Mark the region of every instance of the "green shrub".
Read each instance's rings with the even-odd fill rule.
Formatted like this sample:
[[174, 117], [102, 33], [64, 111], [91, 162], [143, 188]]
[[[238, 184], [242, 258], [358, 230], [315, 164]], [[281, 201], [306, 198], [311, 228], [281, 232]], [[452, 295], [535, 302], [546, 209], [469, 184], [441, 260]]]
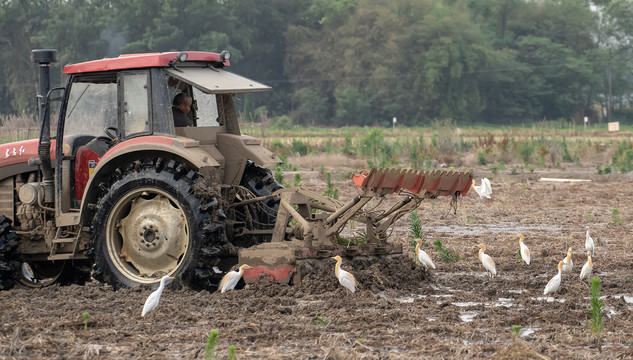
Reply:
[[521, 143], [517, 146], [517, 150], [520, 156], [523, 160], [526, 165], [528, 163], [531, 156], [534, 151], [534, 145], [531, 143], [526, 141]]
[[307, 145], [300, 140], [293, 140], [292, 143], [291, 149], [294, 154], [299, 154], [297, 155], [303, 156], [307, 155], [309, 149]]
[[478, 153], [478, 164], [483, 166], [487, 165], [487, 161], [486, 159], [485, 152], [481, 151], [479, 152]]

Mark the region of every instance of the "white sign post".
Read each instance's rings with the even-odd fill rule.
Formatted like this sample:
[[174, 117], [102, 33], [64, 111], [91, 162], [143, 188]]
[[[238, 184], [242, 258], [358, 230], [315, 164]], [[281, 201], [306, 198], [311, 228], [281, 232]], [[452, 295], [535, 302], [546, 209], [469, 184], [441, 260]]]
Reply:
[[395, 117], [393, 117], [393, 130], [395, 130], [396, 122], [397, 122], [397, 118]]

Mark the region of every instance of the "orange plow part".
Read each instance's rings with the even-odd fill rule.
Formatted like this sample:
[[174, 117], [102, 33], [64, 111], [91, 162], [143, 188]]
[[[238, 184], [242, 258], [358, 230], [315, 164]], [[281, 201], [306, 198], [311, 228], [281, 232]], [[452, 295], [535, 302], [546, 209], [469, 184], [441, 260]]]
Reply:
[[404, 190], [414, 194], [421, 194], [430, 197], [446, 196], [453, 195], [459, 192], [464, 197], [469, 190], [473, 181], [471, 173], [448, 171], [423, 171], [408, 169], [378, 169], [374, 168], [354, 175], [353, 180], [356, 185], [366, 192], [372, 192], [381, 196], [399, 192]]

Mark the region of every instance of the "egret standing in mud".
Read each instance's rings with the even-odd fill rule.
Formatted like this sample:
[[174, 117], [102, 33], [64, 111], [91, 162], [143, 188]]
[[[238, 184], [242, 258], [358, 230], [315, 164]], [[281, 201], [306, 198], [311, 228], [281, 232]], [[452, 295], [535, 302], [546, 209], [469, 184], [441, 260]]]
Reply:
[[559, 287], [561, 282], [561, 278], [563, 263], [562, 259], [558, 264], [558, 273], [549, 281], [544, 290], [544, 295], [548, 295], [548, 294], [556, 292]]
[[519, 238], [520, 251], [521, 257], [526, 264], [529, 265], [530, 263], [531, 258], [531, 254], [529, 249], [524, 243], [524, 236], [521, 232], [517, 235]]
[[165, 275], [161, 279], [159, 288], [150, 294], [146, 300], [141, 315], [143, 317], [149, 312], [155, 309], [158, 305], [163, 291], [166, 285], [175, 278]]
[[355, 289], [357, 283], [354, 275], [342, 269], [341, 268], [342, 258], [338, 255], [331, 258], [337, 261], [335, 268], [335, 275], [338, 279], [341, 285], [348, 289], [353, 293], [355, 293]]
[[571, 273], [573, 268], [573, 261], [571, 255], [572, 249], [573, 248], [569, 247], [567, 253], [567, 255], [563, 260], [562, 272], [567, 273]]
[[491, 257], [489, 255], [485, 254], [486, 246], [486, 245], [482, 243], [477, 246], [480, 248], [478, 255], [480, 261], [484, 267], [489, 273], [489, 276], [496, 276], [497, 273], [495, 264]]
[[590, 251], [592, 256], [594, 255], [594, 242], [592, 238], [589, 233], [589, 226], [586, 226], [586, 234], [585, 249], [588, 251]]
[[219, 285], [220, 290], [221, 288], [221, 293], [225, 293], [227, 291], [233, 290], [239, 281], [242, 276], [243, 276], [244, 270], [250, 268], [250, 266], [246, 264], [242, 264], [237, 270], [228, 272], [222, 279]]
[[430, 257], [425, 251], [420, 248], [422, 244], [422, 239], [418, 238], [419, 239], [416, 239], [417, 244], [415, 248], [415, 252], [418, 259], [425, 267], [425, 268], [429, 268], [430, 267], [434, 269], [436, 268]]
[[581, 280], [585, 278], [589, 281], [591, 276], [592, 270], [592, 260], [591, 251], [587, 251], [587, 261], [583, 266], [580, 274], [580, 278]]

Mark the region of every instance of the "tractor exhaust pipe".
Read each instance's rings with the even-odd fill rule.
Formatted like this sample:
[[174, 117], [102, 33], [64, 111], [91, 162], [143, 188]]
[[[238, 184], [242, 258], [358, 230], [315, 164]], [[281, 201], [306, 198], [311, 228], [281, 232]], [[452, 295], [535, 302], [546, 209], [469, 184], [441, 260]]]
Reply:
[[44, 191], [44, 203], [50, 203], [54, 201], [54, 176], [51, 164], [50, 147], [51, 147], [50, 130], [50, 107], [48, 101], [48, 94], [50, 90], [50, 64], [58, 61], [58, 51], [53, 49], [36, 49], [32, 50], [31, 57], [32, 63], [39, 63], [39, 85], [37, 97], [38, 99], [38, 111], [41, 127], [40, 140], [38, 149], [39, 163], [42, 173], [42, 183]]

